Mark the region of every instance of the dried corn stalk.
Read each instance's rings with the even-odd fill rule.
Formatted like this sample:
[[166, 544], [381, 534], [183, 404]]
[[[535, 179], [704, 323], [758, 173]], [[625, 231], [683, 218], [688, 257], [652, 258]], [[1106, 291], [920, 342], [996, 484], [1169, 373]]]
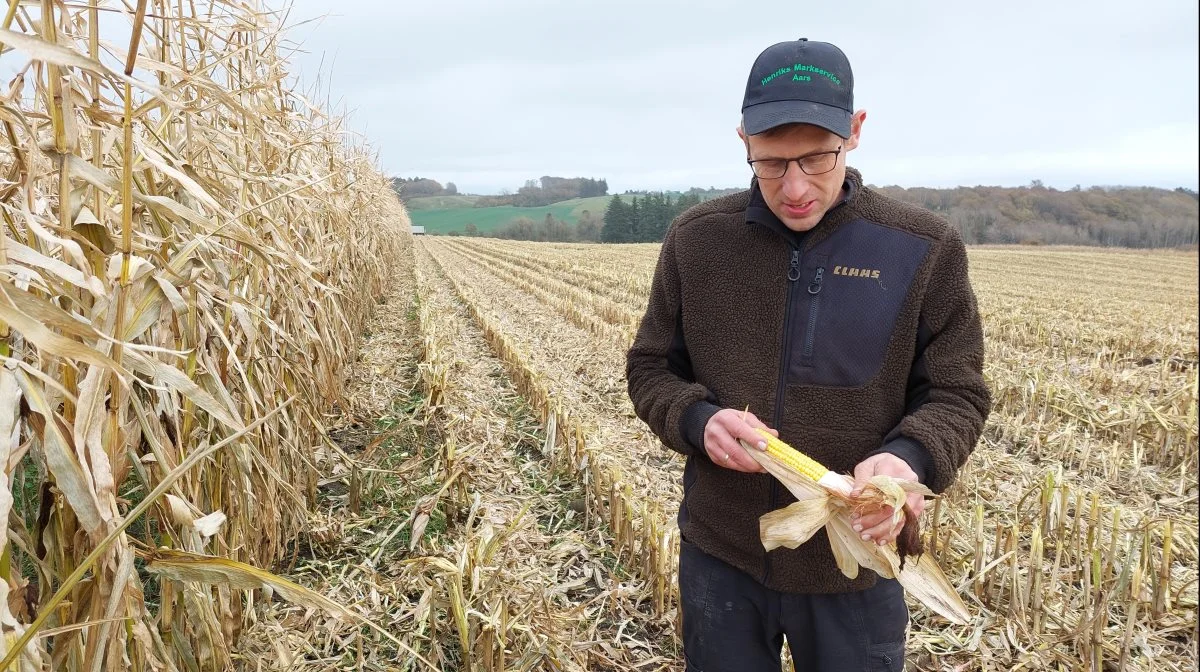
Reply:
[[[151, 575], [135, 566], [136, 553], [161, 547], [242, 567], [276, 568], [305, 527], [316, 480], [315, 446], [323, 445], [322, 418], [340, 397], [345, 365], [353, 361], [355, 339], [391, 267], [399, 261], [406, 216], [366, 149], [348, 146], [337, 123], [292, 90], [273, 15], [256, 2], [10, 0], [0, 26], [0, 61], [12, 78], [0, 93], [0, 471], [0, 510], [9, 528], [0, 543], [0, 670], [228, 669], [250, 597], [237, 591], [270, 583], [205, 584], [182, 572]], [[126, 34], [117, 46], [100, 38]]]

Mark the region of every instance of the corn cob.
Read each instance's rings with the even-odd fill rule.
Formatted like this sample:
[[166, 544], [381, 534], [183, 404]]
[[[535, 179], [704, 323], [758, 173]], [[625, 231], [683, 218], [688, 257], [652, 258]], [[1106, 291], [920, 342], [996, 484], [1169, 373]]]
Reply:
[[843, 477], [833, 472], [803, 453], [796, 450], [789, 445], [763, 429], [757, 429], [758, 433], [765, 439], [767, 453], [781, 463], [818, 484], [830, 489], [847, 494], [852, 490], [851, 484]]

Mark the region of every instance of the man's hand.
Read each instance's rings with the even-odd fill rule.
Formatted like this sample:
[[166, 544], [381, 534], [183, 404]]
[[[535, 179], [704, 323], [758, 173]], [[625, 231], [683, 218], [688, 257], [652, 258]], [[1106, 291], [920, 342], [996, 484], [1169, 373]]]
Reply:
[[[904, 460], [891, 453], [882, 453], [871, 456], [857, 465], [854, 472], [854, 487], [851, 497], [859, 496], [871, 477], [878, 475], [886, 475], [898, 479], [918, 481], [917, 475]], [[876, 541], [880, 546], [894, 541], [903, 527], [904, 512], [895, 525], [892, 521], [893, 507], [884, 506], [872, 511], [868, 510], [854, 516], [853, 521], [853, 529], [867, 541]], [[924, 499], [920, 493], [908, 493], [907, 498], [907, 506], [915, 516], [920, 517], [925, 507]]]
[[769, 428], [751, 413], [732, 409], [722, 409], [710, 418], [704, 429], [704, 447], [712, 462], [720, 466], [734, 470], [749, 473], [757, 473], [765, 471], [757, 461], [747, 453], [739, 443], [738, 439], [745, 440], [750, 446], [764, 451], [766, 447], [765, 441], [755, 428], [763, 428], [778, 437], [778, 431]]

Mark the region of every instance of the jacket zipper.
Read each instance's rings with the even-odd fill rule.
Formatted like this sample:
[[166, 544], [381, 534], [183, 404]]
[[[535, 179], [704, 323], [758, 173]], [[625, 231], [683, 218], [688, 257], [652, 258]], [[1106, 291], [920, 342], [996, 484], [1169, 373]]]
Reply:
[[811, 301], [808, 318], [802, 356], [806, 364], [813, 354], [815, 339], [815, 332], [820, 302], [820, 292], [822, 287], [824, 267], [822, 266], [817, 268], [813, 279], [810, 283], [807, 291], [813, 297]]
[[782, 353], [777, 388], [776, 402], [773, 428], [777, 428], [782, 421], [783, 413], [783, 404], [785, 392], [787, 375], [790, 364], [792, 339], [790, 337], [793, 316], [792, 313], [793, 295], [796, 290], [801, 274], [800, 261], [801, 253], [800, 249], [793, 249], [787, 277], [789, 282], [786, 295], [785, 315]]
[[[793, 248], [789, 264], [785, 311], [782, 354], [778, 379], [775, 409], [772, 427], [778, 430], [783, 419], [783, 404], [786, 391], [786, 381], [791, 355], [791, 346], [792, 340], [790, 336], [792, 317], [793, 294], [796, 290], [801, 274], [800, 261], [802, 252], [797, 248]], [[768, 511], [773, 507], [776, 498], [778, 485], [776, 479], [770, 478], [770, 499], [768, 503]], [[764, 567], [762, 583], [766, 583], [770, 574], [770, 556], [764, 553]]]

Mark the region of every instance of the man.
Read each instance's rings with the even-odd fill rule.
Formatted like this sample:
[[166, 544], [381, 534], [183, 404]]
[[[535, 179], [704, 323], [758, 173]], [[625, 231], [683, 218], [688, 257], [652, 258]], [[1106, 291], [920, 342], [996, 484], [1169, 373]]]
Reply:
[[[754, 62], [745, 93], [739, 130], [754, 177], [748, 191], [702, 203], [677, 218], [664, 239], [646, 313], [627, 359], [628, 390], [638, 414], [669, 447], [687, 456], [679, 521], [682, 537], [679, 578], [687, 670], [707, 672], [777, 670], [785, 634], [799, 671], [902, 670], [908, 614], [901, 586], [864, 569], [854, 581], [839, 573], [824, 531], [796, 549], [762, 550], [758, 517], [795, 501], [737, 442], [764, 447], [753, 428], [772, 427], [783, 440], [837, 472], [854, 473], [857, 490], [876, 473], [920, 481], [939, 493], [950, 485], [976, 443], [989, 410], [990, 396], [982, 376], [983, 340], [975, 298], [968, 280], [965, 248], [956, 230], [930, 212], [886, 198], [863, 185], [860, 173], [845, 166], [846, 155], [858, 146], [866, 112], [853, 109], [853, 77], [846, 56], [835, 45], [801, 40], [771, 45]], [[854, 525], [866, 540], [889, 544], [900, 532], [886, 509], [864, 512]], [[907, 502], [917, 516], [924, 508], [920, 495]]]

